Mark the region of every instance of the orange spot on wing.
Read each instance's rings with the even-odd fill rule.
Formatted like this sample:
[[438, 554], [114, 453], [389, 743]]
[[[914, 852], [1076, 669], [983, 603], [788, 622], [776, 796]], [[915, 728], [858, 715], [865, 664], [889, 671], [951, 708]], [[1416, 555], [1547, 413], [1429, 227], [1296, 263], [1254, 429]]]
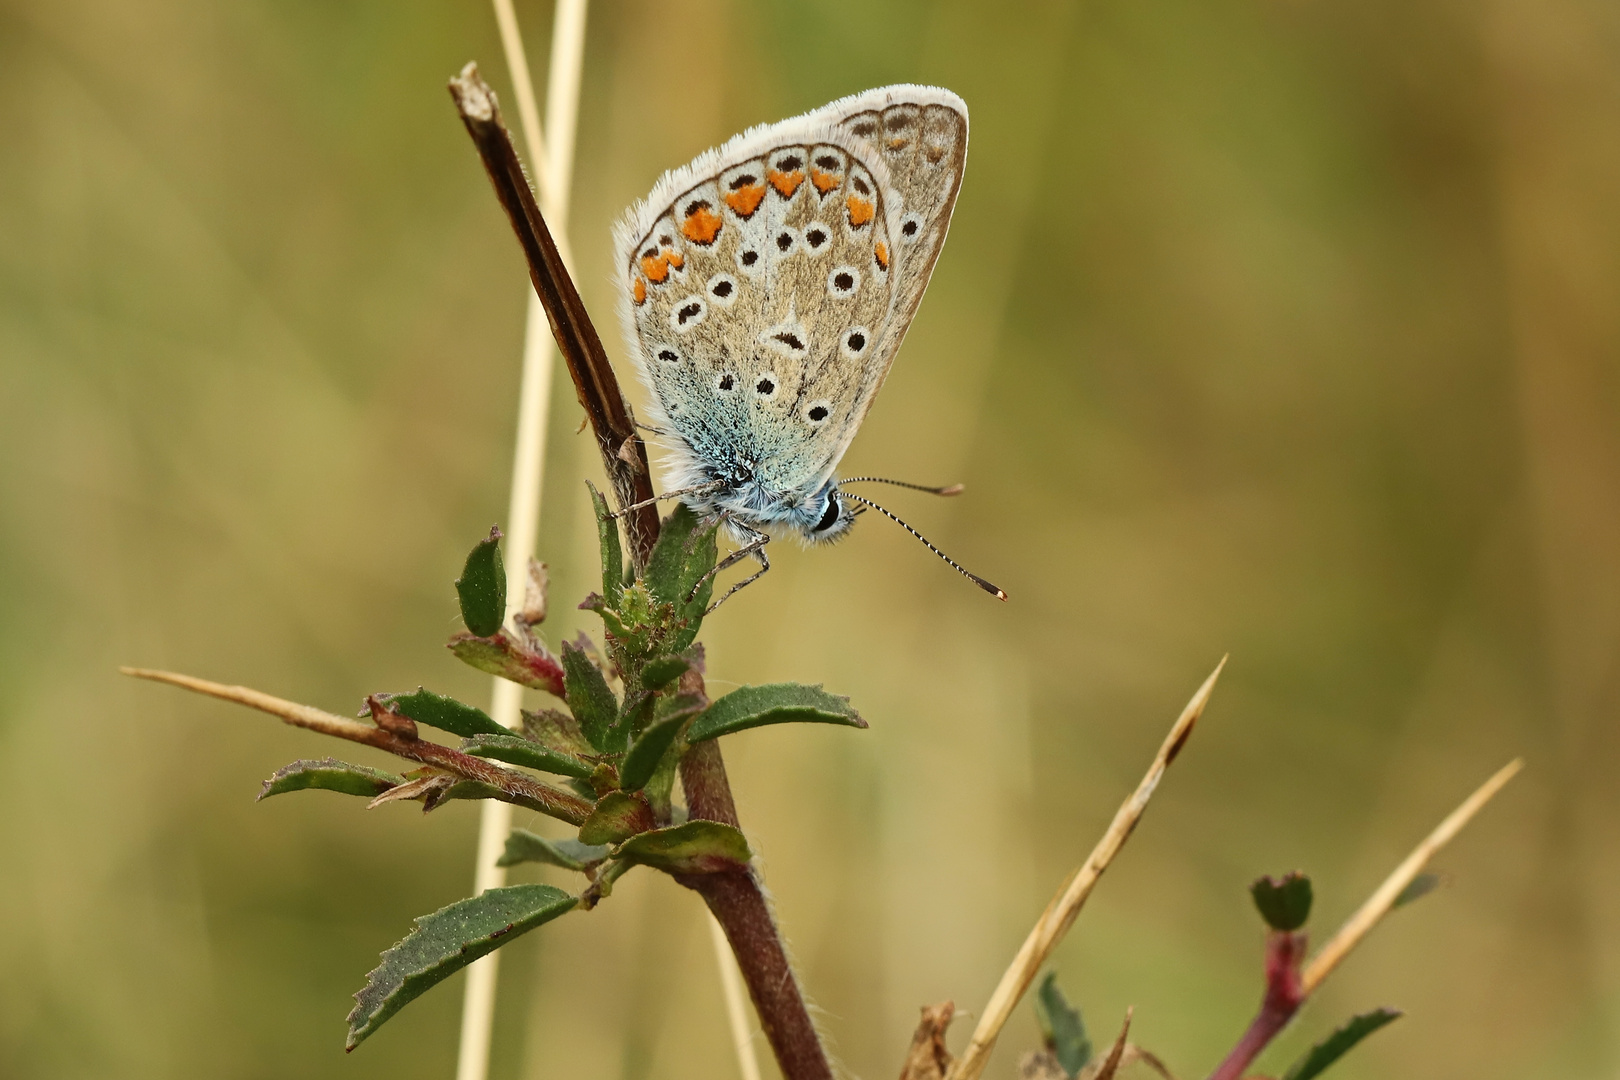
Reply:
[[684, 265], [684, 256], [678, 252], [671, 250], [664, 253], [663, 258], [673, 269], [681, 269]]
[[802, 170], [797, 170], [787, 173], [771, 169], [767, 174], [768, 180], [782, 198], [787, 199], [792, 197], [804, 180], [804, 174]]
[[875, 203], [851, 194], [846, 201], [850, 225], [859, 230], [871, 221], [875, 213]]
[[888, 143], [888, 148], [892, 151], [897, 151], [902, 149], [908, 145], [908, 140], [903, 138], [891, 138]]
[[881, 270], [887, 270], [889, 266], [889, 260], [888, 251], [885, 243], [880, 241], [876, 243], [874, 252], [876, 261]]
[[748, 219], [755, 213], [766, 192], [765, 184], [757, 184], [745, 186], [729, 193], [725, 197], [725, 203], [741, 218]]
[[840, 178], [834, 174], [812, 169], [810, 175], [812, 184], [820, 194], [824, 196], [832, 190], [839, 186], [841, 182]]
[[637, 276], [632, 285], [632, 296], [636, 305], [641, 305], [645, 302], [647, 293], [645, 280]]
[[682, 234], [695, 243], [706, 246], [713, 243], [722, 228], [722, 220], [712, 209], [708, 203], [700, 203], [695, 206], [687, 216], [682, 226]]
[[644, 256], [640, 261], [641, 269], [647, 280], [655, 284], [662, 284], [669, 277], [669, 257], [671, 253], [665, 252], [655, 256]]

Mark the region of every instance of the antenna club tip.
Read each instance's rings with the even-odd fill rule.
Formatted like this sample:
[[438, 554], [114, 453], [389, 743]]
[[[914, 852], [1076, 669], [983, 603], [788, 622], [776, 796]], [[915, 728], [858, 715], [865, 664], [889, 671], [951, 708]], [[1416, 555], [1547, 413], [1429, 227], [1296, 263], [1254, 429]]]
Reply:
[[955, 496], [961, 494], [965, 489], [965, 485], [961, 483], [956, 483], [937, 490], [937, 494], [941, 496]]

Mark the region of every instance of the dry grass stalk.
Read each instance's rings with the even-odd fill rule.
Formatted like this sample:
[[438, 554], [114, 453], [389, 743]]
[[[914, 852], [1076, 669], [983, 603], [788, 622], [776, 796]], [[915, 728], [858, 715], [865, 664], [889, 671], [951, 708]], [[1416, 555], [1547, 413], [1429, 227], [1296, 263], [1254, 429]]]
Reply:
[[1401, 894], [1423, 870], [1431, 858], [1452, 839], [1523, 767], [1523, 759], [1515, 759], [1492, 776], [1450, 814], [1423, 840], [1308, 963], [1302, 974], [1302, 989], [1305, 996], [1313, 992], [1350, 952], [1365, 938], [1394, 906]]
[[1049, 956], [1069, 929], [1098, 880], [1130, 836], [1167, 769], [1182, 748], [1203, 711], [1227, 660], [1223, 659], [1190, 700], [1170, 730], [1142, 781], [1121, 807], [1084, 864], [1071, 874], [1039, 919], [993, 993], [965, 1051], [950, 1075], [950, 1080], [976, 1080], [982, 1074], [998, 1036]]

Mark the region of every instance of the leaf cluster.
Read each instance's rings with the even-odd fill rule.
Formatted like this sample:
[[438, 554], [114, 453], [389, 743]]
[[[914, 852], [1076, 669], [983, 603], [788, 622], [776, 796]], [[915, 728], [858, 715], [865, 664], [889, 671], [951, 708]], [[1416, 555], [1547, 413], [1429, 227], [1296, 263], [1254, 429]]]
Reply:
[[[466, 631], [450, 638], [450, 652], [471, 666], [555, 697], [553, 705], [522, 712], [522, 730], [508, 730], [481, 709], [426, 689], [368, 697], [367, 713], [379, 727], [414, 741], [421, 726], [458, 736], [457, 760], [485, 759], [550, 777], [529, 783], [556, 794], [555, 802], [521, 801], [578, 827], [575, 837], [552, 840], [522, 828], [510, 834], [500, 864], [539, 863], [582, 874], [586, 885], [577, 896], [549, 886], [523, 885], [487, 891], [417, 920], [417, 927], [372, 971], [349, 1019], [350, 1050], [408, 1002], [467, 963], [569, 910], [588, 910], [609, 894], [616, 879], [638, 865], [677, 875], [747, 872], [752, 856], [746, 839], [734, 826], [691, 819], [675, 799], [680, 763], [693, 745], [746, 729], [789, 721], [867, 726], [846, 700], [814, 686], [793, 683], [742, 687], [711, 702], [703, 689], [704, 650], [696, 640], [711, 596], [717, 529], [680, 504], [664, 521], [657, 542], [641, 571], [625, 564], [618, 526], [601, 494], [592, 488], [602, 563], [601, 589], [579, 605], [603, 620], [601, 645], [582, 637], [553, 653], [536, 630], [546, 608], [544, 594], [528, 596], [518, 617], [507, 619], [506, 575], [497, 528], [473, 547], [455, 584]], [[431, 763], [401, 775], [327, 758], [292, 763], [267, 780], [260, 797], [319, 788], [369, 798], [371, 806], [410, 799], [430, 810], [452, 799], [514, 798], [498, 783], [508, 770], [485, 779]], [[531, 591], [543, 588], [544, 574], [531, 572]]]

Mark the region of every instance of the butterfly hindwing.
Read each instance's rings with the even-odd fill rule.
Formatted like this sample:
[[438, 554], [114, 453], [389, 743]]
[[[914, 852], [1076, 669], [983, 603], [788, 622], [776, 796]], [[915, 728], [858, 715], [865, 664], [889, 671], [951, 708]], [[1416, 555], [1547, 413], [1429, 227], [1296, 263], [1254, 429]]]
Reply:
[[836, 466], [888, 371], [943, 243], [965, 160], [966, 109], [954, 95], [926, 87], [894, 87], [858, 95], [801, 117], [751, 131], [666, 177], [621, 224], [617, 236], [624, 283], [623, 315], [637, 361], [653, 394], [656, 420], [674, 434], [668, 482], [684, 487], [713, 475], [705, 467], [742, 461], [767, 488], [792, 501], [819, 486]]

